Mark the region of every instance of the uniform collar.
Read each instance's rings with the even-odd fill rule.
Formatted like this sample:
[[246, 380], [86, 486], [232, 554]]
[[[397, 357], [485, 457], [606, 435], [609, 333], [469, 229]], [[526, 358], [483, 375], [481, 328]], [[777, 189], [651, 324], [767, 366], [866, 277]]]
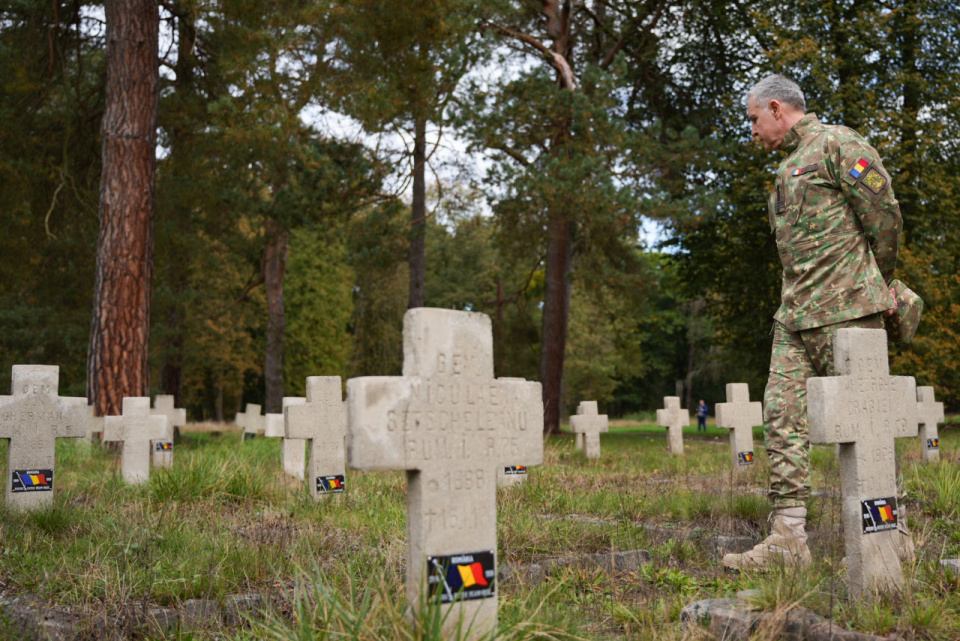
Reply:
[[790, 129], [779, 146], [780, 150], [790, 154], [798, 148], [802, 140], [813, 127], [819, 124], [818, 118], [815, 113], [811, 112], [807, 114]]

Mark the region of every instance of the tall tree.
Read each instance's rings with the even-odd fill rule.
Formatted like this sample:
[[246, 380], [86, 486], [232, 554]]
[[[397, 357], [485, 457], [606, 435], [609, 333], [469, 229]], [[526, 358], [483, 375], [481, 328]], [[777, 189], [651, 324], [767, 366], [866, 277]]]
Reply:
[[103, 165], [100, 196], [100, 229], [97, 252], [97, 264], [88, 358], [88, 397], [98, 415], [120, 415], [124, 396], [147, 396], [149, 375], [148, 358], [152, 276], [153, 272], [153, 229], [155, 210], [155, 176], [157, 128], [159, 17], [157, 0], [106, 0], [107, 76], [105, 109], [102, 126], [102, 151]]

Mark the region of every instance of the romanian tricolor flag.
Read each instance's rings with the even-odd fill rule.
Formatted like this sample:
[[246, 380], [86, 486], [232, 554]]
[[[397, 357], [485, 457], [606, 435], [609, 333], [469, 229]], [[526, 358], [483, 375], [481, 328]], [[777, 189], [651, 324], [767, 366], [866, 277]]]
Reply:
[[862, 157], [852, 169], [851, 168], [850, 174], [855, 178], [859, 178], [861, 174], [869, 165], [869, 161]]
[[484, 587], [488, 586], [488, 583], [484, 576], [483, 566], [479, 561], [468, 565], [456, 565], [463, 583], [463, 587], [468, 588], [477, 585]]
[[748, 452], [744, 453], [744, 460], [747, 462], [753, 462], [753, 458], [754, 458], [753, 452]]
[[20, 474], [21, 481], [25, 487], [36, 487], [48, 485], [48, 482], [44, 474]]
[[888, 505], [878, 507], [878, 511], [881, 518], [884, 523], [894, 521], [894, 515], [893, 517], [892, 506]]
[[328, 485], [330, 489], [338, 489], [342, 488], [342, 482], [338, 479], [333, 478], [335, 479], [329, 479], [328, 481]]

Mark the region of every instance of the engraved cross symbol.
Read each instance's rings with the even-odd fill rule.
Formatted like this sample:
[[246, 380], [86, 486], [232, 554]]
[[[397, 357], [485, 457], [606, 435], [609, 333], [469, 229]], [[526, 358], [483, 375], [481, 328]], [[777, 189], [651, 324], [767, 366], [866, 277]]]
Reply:
[[939, 457], [938, 423], [944, 422], [945, 418], [943, 402], [935, 402], [935, 392], [933, 387], [917, 387], [917, 406], [919, 430], [924, 462], [936, 461]]
[[163, 415], [150, 415], [150, 397], [124, 397], [122, 404], [122, 416], [105, 416], [103, 438], [105, 442], [122, 440], [121, 459], [122, 474], [126, 482], [134, 484], [146, 482], [149, 478], [149, 466], [151, 441], [165, 438], [167, 418]]
[[459, 601], [443, 608], [456, 607], [456, 612], [445, 618], [445, 626], [451, 630], [461, 621], [472, 625], [471, 634], [476, 638], [496, 628], [496, 469], [515, 464], [538, 465], [543, 461], [541, 384], [535, 382], [494, 379], [491, 320], [484, 314], [414, 307], [404, 316], [404, 361], [402, 377], [365, 377], [348, 380], [348, 462], [353, 469], [407, 471], [407, 595], [415, 608], [423, 602], [427, 557], [451, 555], [451, 559], [476, 559], [493, 552], [493, 571], [485, 597]]
[[730, 436], [733, 470], [736, 472], [748, 469], [753, 462], [753, 434], [752, 427], [763, 424], [762, 407], [761, 402], [749, 402], [749, 386], [744, 383], [730, 383], [726, 385], [726, 403], [717, 403], [716, 408], [716, 421], [717, 427], [731, 430]]
[[608, 432], [608, 415], [599, 415], [597, 401], [582, 401], [578, 407], [577, 414], [570, 417], [570, 428], [576, 435], [576, 449], [583, 449], [586, 457], [590, 459], [600, 457], [600, 432]]
[[[884, 330], [858, 329], [840, 329], [834, 340], [834, 363], [838, 376], [808, 378], [807, 383], [809, 430], [811, 443], [839, 443], [843, 521], [851, 596], [855, 599], [880, 591], [898, 590], [902, 584], [902, 572], [898, 552], [895, 463], [894, 439], [917, 436], [917, 396], [913, 377], [890, 376], [887, 355], [887, 337]], [[891, 508], [878, 511], [877, 503]]]
[[289, 407], [285, 414], [285, 429], [287, 439], [302, 439], [308, 442], [307, 472], [305, 479], [310, 493], [315, 497], [342, 492], [345, 472], [346, 407], [342, 399], [341, 380], [339, 376], [313, 376], [306, 379], [306, 403]]
[[690, 418], [689, 413], [680, 407], [680, 398], [676, 396], [664, 397], [664, 409], [657, 409], [657, 424], [668, 429], [667, 437], [669, 453], [675, 455], [683, 455], [682, 427], [690, 425]]
[[[9, 439], [6, 491], [6, 505], [22, 509], [38, 509], [52, 503], [52, 479], [35, 479], [26, 472], [50, 471], [51, 478], [55, 460], [55, 439], [60, 438], [76, 438], [86, 436], [87, 414], [87, 401], [83, 397], [58, 397], [59, 368], [55, 366], [27, 365], [15, 365], [12, 369], [12, 396], [0, 396], [0, 438]], [[24, 481], [18, 478], [16, 485], [18, 491], [14, 491], [14, 479], [19, 472], [30, 480]]]

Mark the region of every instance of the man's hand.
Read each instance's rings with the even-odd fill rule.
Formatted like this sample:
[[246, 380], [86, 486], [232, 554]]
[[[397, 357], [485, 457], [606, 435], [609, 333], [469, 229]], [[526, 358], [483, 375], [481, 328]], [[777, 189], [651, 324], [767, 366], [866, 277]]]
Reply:
[[893, 303], [893, 308], [883, 312], [883, 316], [892, 316], [896, 312], [898, 304], [894, 288], [889, 288], [889, 292]]

